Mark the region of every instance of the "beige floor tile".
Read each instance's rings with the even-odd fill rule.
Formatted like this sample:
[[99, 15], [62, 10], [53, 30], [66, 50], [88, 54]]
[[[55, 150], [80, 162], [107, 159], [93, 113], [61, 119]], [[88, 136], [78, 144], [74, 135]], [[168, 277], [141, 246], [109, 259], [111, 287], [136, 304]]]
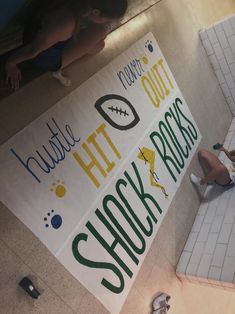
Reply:
[[[147, 265], [145, 262], [138, 275], [134, 284], [134, 288], [144, 297], [145, 297], [151, 302], [154, 297], [160, 292], [164, 292], [168, 293], [171, 286], [173, 282], [178, 281], [175, 275], [175, 271], [173, 267], [169, 262], [164, 254], [163, 250], [160, 248], [159, 244], [153, 243], [153, 244], [147, 257]], [[150, 269], [148, 269], [148, 264]]]
[[[75, 314], [75, 312], [68, 306], [53, 292], [41, 281], [35, 277], [32, 273], [26, 266], [22, 266], [21, 270], [21, 274], [16, 275], [8, 281], [5, 285], [0, 291], [1, 296], [0, 303], [2, 313], [7, 314], [58, 314]], [[18, 286], [19, 282], [24, 275], [26, 275], [31, 279], [35, 286], [42, 295], [36, 300], [32, 299], [22, 288]]]
[[81, 285], [79, 281], [74, 278], [64, 267], [63, 265], [59, 263], [57, 259], [49, 252], [47, 248], [42, 245], [38, 245], [25, 260], [25, 262], [35, 273], [39, 277], [65, 302], [69, 304], [72, 309], [80, 313], [80, 307], [84, 307], [83, 302], [84, 297], [89, 292]]
[[[41, 91], [42, 93], [40, 97], [40, 90], [37, 90], [29, 86], [18, 91], [2, 101], [1, 100], [0, 107], [0, 111], [1, 119], [3, 127], [7, 130], [11, 137], [21, 130], [34, 120], [48, 108], [48, 103], [43, 97], [43, 95], [47, 95], [46, 91]], [[35, 82], [30, 83], [34, 86], [38, 86]], [[41, 82], [43, 82], [43, 78], [40, 78]]]
[[40, 242], [28, 228], [21, 222], [0, 202], [0, 239], [15, 253], [21, 258], [24, 259], [29, 255], [34, 247], [37, 246]]
[[77, 309], [77, 313], [82, 314], [94, 314], [94, 310], [95, 312], [95, 314], [108, 314], [109, 312], [94, 296], [89, 293], [87, 293], [83, 298], [80, 306], [78, 310]]
[[124, 304], [124, 305], [120, 313], [121, 314], [136, 314], [151, 313], [151, 300], [147, 300], [149, 299], [143, 297], [134, 287], [130, 292], [128, 296], [128, 298]]
[[[202, 195], [201, 195], [197, 189], [195, 189], [195, 186], [191, 184], [189, 177], [190, 172], [193, 170], [189, 169], [188, 170], [185, 175], [184, 179], [175, 196], [173, 200], [171, 205], [172, 209], [172, 213], [177, 222], [181, 224], [182, 228], [186, 228], [184, 229], [188, 231], [188, 227], [190, 230], [194, 221], [194, 219], [198, 211], [198, 209], [200, 205]], [[198, 165], [198, 160], [197, 162], [197, 167]]]
[[[161, 250], [164, 254], [171, 265], [173, 266], [177, 265], [177, 263], [180, 257], [181, 253], [183, 249], [189, 233], [191, 229], [191, 224], [183, 225], [182, 222], [177, 219], [175, 212], [178, 207], [174, 210], [174, 206], [171, 206], [166, 215], [159, 229], [153, 244], [152, 246], [153, 248], [157, 242]], [[192, 223], [194, 217], [190, 217], [191, 223]]]
[[[1, 252], [0, 259], [0, 308], [0, 312], [6, 314], [26, 314], [53, 313], [70, 314], [74, 313], [62, 300], [43, 283], [29, 267], [25, 265], [21, 259], [15, 254], [2, 242], [0, 242], [0, 248]], [[37, 300], [32, 299], [18, 284], [23, 277], [28, 276], [33, 282], [41, 294], [40, 298]]]
[[143, 288], [141, 290], [142, 292], [147, 285], [150, 278], [153, 270], [156, 265], [157, 261], [157, 257], [160, 251], [160, 248], [158, 244], [156, 243], [154, 243], [150, 249], [146, 257], [144, 262], [141, 267], [139, 272], [135, 280], [134, 286], [138, 289], [138, 287], [139, 287]]
[[0, 252], [1, 250], [0, 259], [0, 289], [3, 289], [5, 285], [10, 279], [12, 277], [16, 274], [20, 267], [22, 267], [23, 261], [16, 255], [1, 241], [0, 242]]
[[200, 0], [194, 1], [190, 0], [186, 1], [191, 9], [191, 11], [198, 23], [199, 27], [206, 27], [212, 24], [217, 22], [225, 17], [231, 15], [234, 11], [235, 13], [235, 5], [233, 0], [227, 0], [222, 2], [219, 0], [206, 0], [208, 1]]
[[194, 314], [199, 314], [197, 313], [205, 314], [209, 313], [218, 314], [222, 313], [231, 314], [235, 314], [235, 303], [234, 292], [231, 292], [215, 288], [201, 286], [195, 284], [185, 283], [183, 284], [182, 295], [183, 301], [186, 307], [187, 313]]
[[6, 129], [1, 123], [1, 119], [0, 122], [0, 145], [7, 141], [9, 139], [10, 135], [10, 134]]

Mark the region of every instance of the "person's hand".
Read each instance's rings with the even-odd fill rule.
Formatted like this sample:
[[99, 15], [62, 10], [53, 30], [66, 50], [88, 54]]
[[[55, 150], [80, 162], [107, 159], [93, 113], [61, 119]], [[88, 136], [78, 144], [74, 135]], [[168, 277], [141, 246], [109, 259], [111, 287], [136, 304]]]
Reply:
[[10, 84], [11, 88], [14, 90], [20, 89], [19, 88], [20, 82], [22, 78], [21, 72], [19, 68], [15, 65], [11, 65], [10, 63], [6, 63], [5, 69], [6, 73], [6, 84]]

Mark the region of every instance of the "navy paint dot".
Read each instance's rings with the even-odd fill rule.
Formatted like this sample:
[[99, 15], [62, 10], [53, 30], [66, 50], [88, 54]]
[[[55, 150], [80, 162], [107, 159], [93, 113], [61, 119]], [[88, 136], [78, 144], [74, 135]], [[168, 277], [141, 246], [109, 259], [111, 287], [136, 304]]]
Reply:
[[147, 40], [145, 46], [149, 51], [150, 52], [152, 53], [154, 50], [154, 48], [152, 44], [152, 41]]
[[52, 227], [55, 229], [61, 228], [60, 227], [62, 224], [62, 217], [59, 215], [54, 215], [51, 220]]
[[[51, 226], [55, 229], [59, 229], [61, 227], [63, 220], [62, 222], [62, 218], [61, 216], [57, 214], [58, 215], [53, 215], [50, 220], [50, 222]], [[52, 211], [48, 213], [47, 214], [48, 217], [52, 215], [50, 214], [53, 213], [54, 213], [54, 210], [50, 210]], [[47, 228], [50, 226], [47, 222], [47, 224], [45, 224], [46, 229]], [[44, 217], [44, 221], [48, 221], [48, 218], [47, 217]]]
[[152, 52], [153, 52], [153, 47], [150, 43], [148, 46], [149, 51]]

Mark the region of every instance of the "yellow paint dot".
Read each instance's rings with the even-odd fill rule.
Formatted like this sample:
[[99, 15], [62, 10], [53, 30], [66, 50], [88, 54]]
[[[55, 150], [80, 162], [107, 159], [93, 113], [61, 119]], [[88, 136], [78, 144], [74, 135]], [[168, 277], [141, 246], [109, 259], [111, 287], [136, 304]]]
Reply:
[[142, 56], [142, 61], [145, 62], [143, 63], [147, 65], [149, 62], [149, 61], [146, 55], [143, 57]]
[[62, 197], [66, 194], [66, 190], [64, 186], [62, 185], [58, 185], [55, 190], [55, 192], [57, 196], [58, 197]]
[[67, 191], [65, 185], [64, 187], [65, 182], [59, 180], [55, 181], [58, 183], [52, 183], [52, 187], [54, 187], [49, 190], [55, 193], [57, 197], [61, 198], [65, 196], [63, 195], [65, 195]]

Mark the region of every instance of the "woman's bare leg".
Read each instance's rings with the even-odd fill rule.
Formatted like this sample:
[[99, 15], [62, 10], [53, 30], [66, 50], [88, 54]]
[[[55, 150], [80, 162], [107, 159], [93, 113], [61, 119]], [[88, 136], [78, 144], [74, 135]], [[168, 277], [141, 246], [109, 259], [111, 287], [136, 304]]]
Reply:
[[104, 39], [105, 39], [107, 33], [103, 26], [97, 25], [95, 30], [93, 26], [88, 29], [82, 31], [77, 40], [73, 45], [67, 48], [64, 52], [62, 56], [62, 66], [60, 70], [52, 74], [55, 79], [59, 80], [62, 85], [67, 87], [71, 85], [71, 81], [68, 77], [63, 74], [62, 70], [67, 66], [73, 62], [81, 63], [86, 61], [104, 49], [105, 45]]
[[76, 59], [76, 63], [81, 63], [85, 62], [91, 58], [93, 56], [97, 54], [103, 50], [105, 46], [105, 42], [106, 41], [102, 40], [95, 45], [97, 46], [95, 46], [86, 54], [80, 58], [78, 59]]
[[104, 40], [107, 34], [106, 29], [101, 25], [92, 25], [86, 29], [82, 30], [79, 34], [75, 43], [66, 49], [64, 51], [62, 57], [62, 69], [66, 67], [75, 61], [84, 62], [92, 56], [100, 52], [104, 47]]
[[229, 183], [230, 179], [229, 173], [227, 169], [223, 164], [218, 158], [217, 156], [206, 150], [199, 150], [198, 155], [199, 161], [203, 168], [207, 170], [207, 174], [201, 181], [202, 184], [207, 184], [211, 182], [215, 182], [222, 185], [227, 185], [225, 184]]

